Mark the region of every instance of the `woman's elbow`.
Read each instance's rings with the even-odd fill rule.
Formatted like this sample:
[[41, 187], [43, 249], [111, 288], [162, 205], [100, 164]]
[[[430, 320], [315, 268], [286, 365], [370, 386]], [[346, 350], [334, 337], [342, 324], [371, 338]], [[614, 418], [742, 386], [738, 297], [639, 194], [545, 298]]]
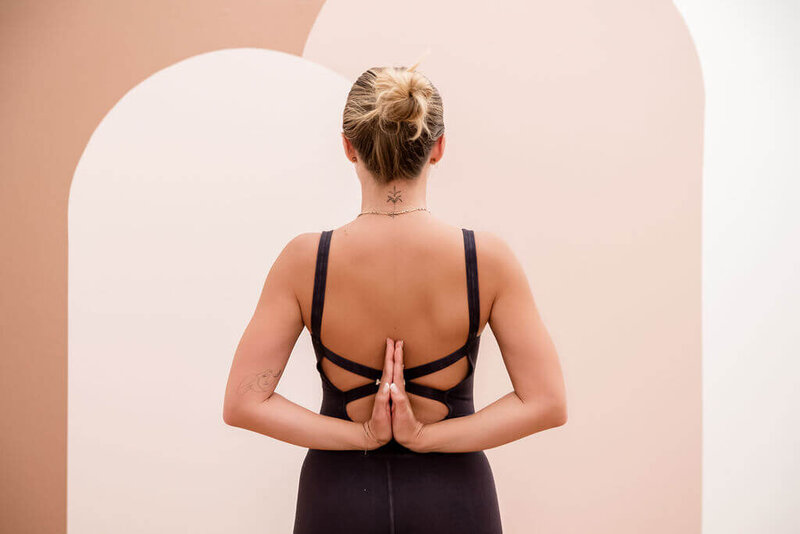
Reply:
[[539, 424], [543, 429], [559, 427], [566, 424], [568, 418], [566, 402], [563, 398], [554, 396], [542, 401], [538, 409], [539, 417]]
[[551, 427], [557, 427], [562, 426], [566, 423], [568, 419], [567, 406], [565, 401], [562, 401], [552, 404], [550, 411], [550, 415]]
[[233, 403], [225, 403], [223, 407], [223, 420], [225, 424], [236, 427], [242, 426], [242, 422], [244, 409], [240, 406]]
[[526, 411], [529, 415], [529, 431], [526, 435], [561, 426], [567, 423], [567, 409], [565, 400], [555, 395], [549, 396], [540, 396], [534, 399], [524, 402], [526, 406]]

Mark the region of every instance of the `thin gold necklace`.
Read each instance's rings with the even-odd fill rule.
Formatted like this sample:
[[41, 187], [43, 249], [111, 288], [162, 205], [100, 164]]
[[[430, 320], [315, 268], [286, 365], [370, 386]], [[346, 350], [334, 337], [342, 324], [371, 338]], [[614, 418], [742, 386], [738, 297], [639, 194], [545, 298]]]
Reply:
[[398, 211], [390, 212], [383, 212], [375, 210], [367, 211], [363, 211], [359, 213], [357, 217], [365, 214], [375, 214], [388, 215], [392, 217], [405, 213], [422, 210], [430, 212], [428, 208], [424, 207], [420, 208], [416, 208]]

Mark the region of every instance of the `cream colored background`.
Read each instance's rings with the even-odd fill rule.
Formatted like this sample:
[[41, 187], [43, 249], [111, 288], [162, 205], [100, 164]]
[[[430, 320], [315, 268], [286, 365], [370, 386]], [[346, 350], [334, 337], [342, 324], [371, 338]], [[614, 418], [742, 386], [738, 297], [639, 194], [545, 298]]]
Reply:
[[[258, 63], [283, 75], [299, 76], [296, 87], [320, 83], [318, 98], [340, 90], [331, 106], [343, 105], [342, 89], [367, 66], [410, 63], [429, 45], [433, 52], [422, 65], [444, 94], [449, 149], [432, 183], [431, 206], [461, 225], [497, 231], [511, 242], [527, 269], [534, 292], [562, 356], [570, 398], [569, 425], [488, 452], [494, 468], [506, 532], [698, 532], [700, 523], [700, 206], [703, 100], [699, 66], [685, 25], [669, 2], [571, 2], [548, 4], [506, 3], [502, 12], [471, 11], [455, 22], [455, 3], [406, 3], [399, 12], [388, 4], [326, 3], [304, 43], [317, 3], [271, 5], [194, 3], [190, 13], [153, 4], [4, 9], [5, 41], [21, 51], [5, 63], [19, 74], [4, 89], [3, 112], [16, 136], [3, 145], [4, 237], [15, 252], [3, 278], [10, 291], [3, 315], [15, 337], [3, 344], [14, 379], [2, 393], [26, 408], [8, 413], [10, 433], [3, 432], [5, 481], [3, 527], [63, 532], [67, 508], [74, 533], [112, 525], [144, 533], [185, 524], [190, 505], [196, 532], [243, 526], [287, 532], [294, 495], [272, 482], [296, 480], [301, 449], [222, 426], [220, 411], [224, 373], [261, 278], [291, 228], [268, 225], [281, 212], [257, 213], [242, 191], [293, 199], [281, 220], [329, 228], [351, 216], [346, 203], [357, 204], [355, 181], [333, 148], [321, 168], [303, 167], [290, 157], [277, 165], [298, 182], [284, 190], [272, 158], [244, 160], [239, 174], [220, 175], [223, 167], [200, 168], [192, 153], [226, 162], [266, 126], [257, 120], [235, 137], [214, 135], [243, 124], [231, 119], [221, 131], [199, 130], [195, 139], [169, 138], [154, 155], [153, 137], [190, 132], [190, 125], [219, 125], [223, 115], [192, 113], [191, 103], [210, 90], [225, 94], [227, 78], [195, 88], [191, 81], [209, 80], [223, 65], [197, 53], [243, 47], [285, 50], [316, 64], [293, 61]], [[318, 386], [308, 345], [300, 344], [290, 363], [293, 381], [281, 380], [280, 392], [315, 409]], [[480, 358], [475, 401], [480, 408], [509, 389], [494, 340], [486, 339]], [[209, 221], [191, 201], [166, 209], [164, 190], [177, 194], [179, 185], [220, 208]], [[73, 169], [76, 184], [70, 204], [69, 303], [66, 307], [66, 201]], [[67, 308], [69, 315], [69, 482], [66, 486], [66, 387]], [[106, 117], [75, 170], [76, 161], [101, 118], [132, 87], [172, 63], [141, 86]], [[315, 147], [338, 144], [338, 128], [325, 138], [322, 122], [308, 124]], [[183, 123], [162, 98], [189, 94]], [[312, 213], [318, 202], [335, 206], [319, 221], [297, 216], [298, 207]], [[140, 207], [148, 206], [168, 226], [165, 234], [155, 232]], [[150, 136], [126, 127], [149, 117]], [[300, 183], [313, 183], [312, 197], [293, 195]], [[188, 239], [170, 258], [169, 237]], [[196, 152], [214, 140], [218, 153]], [[227, 268], [241, 258], [237, 280]], [[184, 227], [194, 219], [208, 227]]]
[[797, 208], [800, 197], [800, 100], [800, 2], [727, 2], [723, 0], [681, 1], [676, 2], [688, 21], [702, 61], [707, 98], [703, 206], [703, 533], [797, 533], [800, 517], [800, 425], [795, 424], [800, 397], [799, 379], [800, 313], [800, 212]]

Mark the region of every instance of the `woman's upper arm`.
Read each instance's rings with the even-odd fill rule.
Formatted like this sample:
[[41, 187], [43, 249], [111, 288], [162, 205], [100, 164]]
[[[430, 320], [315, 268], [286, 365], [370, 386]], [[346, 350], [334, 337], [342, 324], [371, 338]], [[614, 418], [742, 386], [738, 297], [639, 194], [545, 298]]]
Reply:
[[305, 233], [293, 238], [283, 249], [269, 270], [253, 315], [246, 327], [235, 352], [226, 387], [223, 414], [224, 420], [229, 424], [241, 409], [252, 403], [259, 403], [268, 399], [275, 389], [293, 348], [304, 326], [299, 302], [296, 295], [297, 273], [302, 270], [304, 261], [315, 237], [314, 233]]
[[504, 240], [488, 232], [482, 232], [477, 236], [482, 242], [478, 248], [486, 251], [485, 257], [496, 289], [490, 313], [489, 323], [500, 349], [515, 392], [523, 402], [550, 403], [562, 424], [566, 421], [566, 398], [564, 381], [557, 351], [537, 308], [526, 273], [519, 260]]

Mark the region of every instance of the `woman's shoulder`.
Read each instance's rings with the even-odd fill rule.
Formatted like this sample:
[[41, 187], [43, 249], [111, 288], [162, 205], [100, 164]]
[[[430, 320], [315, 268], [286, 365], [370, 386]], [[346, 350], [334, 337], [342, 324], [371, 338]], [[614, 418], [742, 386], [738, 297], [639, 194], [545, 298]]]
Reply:
[[492, 231], [481, 229], [473, 230], [477, 253], [478, 261], [486, 264], [489, 266], [500, 269], [515, 261], [516, 257], [508, 241], [503, 237]]
[[296, 235], [288, 239], [279, 253], [271, 269], [279, 268], [302, 278], [306, 277], [309, 271], [313, 273], [316, 253], [322, 231], [315, 232], [304, 232]]
[[494, 232], [486, 230], [474, 230], [479, 283], [484, 289], [484, 294], [490, 295], [492, 305], [497, 296], [511, 285], [516, 284], [520, 278], [525, 278], [525, 270], [518, 256], [507, 239]]
[[303, 258], [308, 258], [308, 251], [316, 251], [322, 231], [304, 232], [296, 235], [288, 240], [285, 244], [280, 254], [288, 260], [299, 260]]

